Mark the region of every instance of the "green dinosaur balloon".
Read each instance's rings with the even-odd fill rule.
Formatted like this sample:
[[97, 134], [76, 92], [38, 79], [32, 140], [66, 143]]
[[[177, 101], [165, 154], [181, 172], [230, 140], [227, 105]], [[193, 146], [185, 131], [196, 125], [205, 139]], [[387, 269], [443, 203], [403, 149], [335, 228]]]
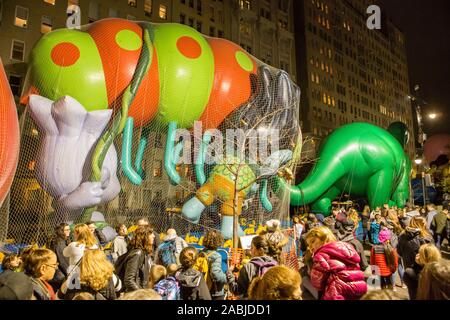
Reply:
[[329, 215], [331, 208], [331, 203], [336, 197], [345, 193], [355, 196], [367, 196], [371, 209], [386, 203], [403, 208], [409, 196], [409, 182], [411, 167], [411, 163], [397, 139], [389, 132], [377, 126], [366, 123], [353, 123], [336, 129], [323, 143], [319, 152], [320, 156], [318, 161], [313, 169], [303, 182], [296, 186], [289, 185], [280, 177], [274, 177], [274, 190], [278, 193], [285, 191], [290, 191], [291, 205], [297, 206], [313, 203], [312, 209]]

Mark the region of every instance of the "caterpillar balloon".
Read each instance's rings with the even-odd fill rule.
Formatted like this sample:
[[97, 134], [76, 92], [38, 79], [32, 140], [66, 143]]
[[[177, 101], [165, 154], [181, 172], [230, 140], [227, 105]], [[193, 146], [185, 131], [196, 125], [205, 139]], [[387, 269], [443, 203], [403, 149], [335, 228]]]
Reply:
[[[120, 189], [116, 175], [116, 152], [113, 141], [123, 132], [122, 169], [129, 180], [136, 185], [141, 184], [143, 176], [142, 161], [150, 130], [168, 131], [166, 146], [164, 166], [171, 182], [178, 185], [180, 178], [175, 168], [182, 140], [177, 143], [175, 133], [178, 128], [191, 129], [195, 121], [201, 121], [204, 130], [226, 126], [227, 118], [245, 127], [264, 126], [289, 131], [289, 137], [281, 143], [284, 148], [294, 148], [299, 139], [298, 111], [300, 92], [286, 72], [267, 66], [228, 40], [208, 37], [187, 26], [178, 24], [157, 24], [112, 18], [91, 23], [80, 30], [59, 29], [46, 34], [38, 41], [31, 53], [26, 85], [21, 100], [23, 104], [29, 103], [32, 116], [43, 132], [43, 145], [37, 167], [37, 176], [42, 186], [66, 208], [78, 209], [106, 202], [116, 197]], [[134, 127], [143, 129], [133, 166], [131, 152], [133, 131]], [[79, 142], [82, 136], [85, 145], [75, 164], [73, 153]], [[200, 185], [206, 182], [201, 161], [197, 164], [196, 171]], [[256, 119], [275, 110], [282, 110], [273, 116], [255, 125]], [[209, 136], [205, 133], [204, 142], [208, 143]], [[51, 162], [48, 157], [56, 154]]]

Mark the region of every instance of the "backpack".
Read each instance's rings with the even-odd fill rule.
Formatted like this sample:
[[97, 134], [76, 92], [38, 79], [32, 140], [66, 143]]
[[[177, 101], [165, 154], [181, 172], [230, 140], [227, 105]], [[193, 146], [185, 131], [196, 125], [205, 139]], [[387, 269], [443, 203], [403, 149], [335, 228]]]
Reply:
[[170, 278], [163, 279], [158, 282], [154, 287], [153, 289], [157, 292], [162, 296], [162, 300], [180, 300], [180, 289], [177, 282], [173, 277], [168, 277]]
[[168, 267], [171, 264], [177, 264], [176, 255], [175, 256], [176, 251], [176, 247], [175, 240], [169, 240], [171, 241], [166, 241], [161, 244], [158, 249], [158, 257], [159, 261], [164, 267]]
[[257, 277], [258, 276], [260, 277], [263, 276], [271, 267], [279, 265], [278, 264], [278, 262], [274, 260], [267, 261], [257, 260], [251, 260], [250, 262], [257, 267], [258, 271]]
[[208, 254], [202, 251], [199, 254], [195, 264], [193, 267], [193, 269], [198, 271], [202, 273], [204, 277], [206, 283], [209, 290], [211, 290], [213, 284], [211, 278], [209, 274], [209, 263], [208, 258], [215, 252], [213, 251]]

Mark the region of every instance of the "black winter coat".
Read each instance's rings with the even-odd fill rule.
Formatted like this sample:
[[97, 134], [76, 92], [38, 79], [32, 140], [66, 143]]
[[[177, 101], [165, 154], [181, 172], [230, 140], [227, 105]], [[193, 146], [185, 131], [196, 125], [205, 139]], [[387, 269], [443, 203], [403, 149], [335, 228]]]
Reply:
[[180, 272], [177, 277], [180, 285], [180, 290], [181, 296], [183, 300], [211, 300], [211, 295], [209, 291], [205, 281], [202, 273], [198, 271], [191, 268], [192, 269], [187, 269]]
[[140, 289], [147, 288], [149, 276], [150, 267], [149, 260], [150, 259], [148, 254], [144, 253], [144, 251], [140, 249], [132, 249], [127, 255], [125, 264], [124, 269], [124, 273], [123, 280], [126, 293], [127, 292], [134, 291]]
[[420, 235], [420, 231], [421, 230], [409, 227], [406, 227], [405, 231], [400, 234], [397, 248], [398, 254], [402, 257], [404, 264], [404, 268], [413, 267], [415, 262], [415, 257], [418, 252], [421, 245], [429, 243], [434, 243], [433, 239], [430, 237], [425, 238]]

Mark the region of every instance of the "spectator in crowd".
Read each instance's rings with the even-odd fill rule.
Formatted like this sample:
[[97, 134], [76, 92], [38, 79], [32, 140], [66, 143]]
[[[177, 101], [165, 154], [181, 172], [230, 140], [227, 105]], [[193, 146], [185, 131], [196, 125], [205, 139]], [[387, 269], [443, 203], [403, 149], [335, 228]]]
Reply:
[[293, 224], [294, 236], [296, 247], [296, 254], [299, 259], [302, 255], [301, 241], [301, 237], [305, 227], [304, 225], [299, 217], [300, 216], [294, 216], [293, 219]]
[[345, 242], [350, 243], [358, 253], [360, 257], [360, 267], [362, 271], [366, 270], [369, 265], [367, 259], [365, 255], [363, 246], [359, 240], [355, 238], [354, 231], [355, 229], [354, 224], [354, 220], [349, 219], [341, 223], [341, 227], [337, 234], [338, 235], [337, 240]]
[[71, 289], [68, 283], [73, 280], [70, 277], [63, 285], [58, 293], [59, 299], [72, 300], [76, 294], [83, 292], [92, 294], [95, 300], [114, 300], [117, 298], [117, 294], [122, 288], [121, 280], [114, 274], [114, 267], [107, 258], [104, 252], [98, 249], [87, 250], [80, 261], [79, 268], [79, 273], [75, 276], [79, 277], [80, 288], [72, 287]]
[[163, 240], [165, 241], [171, 239], [175, 239], [175, 243], [176, 247], [175, 253], [177, 260], [178, 265], [179, 263], [179, 256], [182, 250], [183, 249], [188, 246], [187, 242], [182, 238], [178, 236], [176, 230], [172, 228], [171, 228], [167, 230], [167, 234], [165, 239]]
[[25, 275], [26, 274], [31, 277], [33, 288], [33, 295], [38, 300], [56, 300], [56, 295], [52, 287], [48, 281], [54, 278], [55, 272], [58, 267], [58, 264], [56, 254], [52, 251], [48, 249], [33, 249], [24, 262]]
[[306, 226], [307, 226], [307, 230], [310, 230], [315, 227], [321, 226], [321, 225], [316, 216], [317, 215], [310, 213], [312, 214], [308, 214]]
[[427, 205], [427, 211], [426, 222], [426, 226], [427, 230], [431, 230], [431, 224], [435, 215], [438, 213], [434, 204], [431, 203]]
[[253, 279], [264, 274], [267, 270], [279, 264], [277, 261], [268, 255], [269, 249], [269, 244], [266, 238], [260, 236], [256, 236], [252, 239], [251, 246], [251, 251], [252, 259], [241, 268], [236, 282], [230, 270], [228, 274], [228, 279], [230, 283], [230, 287], [234, 293], [234, 294], [242, 296], [244, 299], [248, 297], [248, 289]]
[[77, 224], [74, 229], [74, 235], [75, 241], [71, 243], [63, 249], [63, 256], [69, 259], [69, 265], [67, 269], [67, 274], [70, 274], [73, 269], [78, 263], [84, 254], [85, 250], [90, 250], [99, 249], [97, 242], [93, 234], [89, 228], [86, 224]]
[[113, 263], [117, 262], [117, 261], [119, 257], [127, 252], [127, 243], [126, 239], [127, 233], [127, 229], [126, 225], [122, 224], [119, 224], [116, 228], [117, 235], [114, 240], [113, 239], [112, 246], [111, 255]]
[[434, 243], [431, 235], [428, 231], [426, 227], [426, 219], [420, 216], [416, 216], [412, 218], [408, 227], [406, 227], [405, 231], [401, 233], [399, 237], [399, 241], [397, 250], [403, 261], [405, 269], [410, 268], [414, 266], [415, 258], [418, 252], [421, 245], [428, 243]]
[[217, 251], [218, 248], [223, 245], [224, 238], [220, 231], [211, 229], [207, 231], [203, 241], [204, 248], [199, 254], [205, 256], [207, 260], [208, 268], [207, 285], [211, 282], [209, 287], [212, 299], [215, 300], [225, 300], [225, 294], [224, 287], [227, 282], [227, 277], [225, 273], [222, 269], [222, 257]]
[[392, 247], [390, 243], [390, 239], [391, 235], [388, 229], [383, 229], [379, 234], [379, 240], [380, 244], [372, 246], [370, 260], [371, 265], [376, 265], [379, 269], [381, 280], [381, 289], [393, 289], [395, 284], [392, 280], [392, 274], [394, 274], [397, 269], [398, 265], [398, 257], [396, 251], [396, 249]]
[[[153, 248], [153, 253], [156, 253], [157, 249], [161, 242], [160, 240], [160, 236], [154, 229], [154, 228], [149, 222], [148, 218], [144, 217], [141, 217], [136, 220], [136, 224], [135, 224], [137, 228], [141, 226], [147, 225], [148, 226], [153, 230], [154, 237]], [[131, 239], [134, 234], [134, 232], [130, 232], [128, 235], [129, 239]], [[153, 259], [156, 257], [152, 256]]]
[[410, 300], [416, 300], [418, 283], [420, 274], [425, 264], [437, 261], [441, 259], [441, 254], [438, 248], [431, 243], [420, 246], [418, 255], [416, 255], [414, 264], [412, 267], [406, 268], [404, 278], [405, 283], [407, 286]]
[[367, 290], [367, 285], [364, 279], [364, 274], [359, 267], [360, 258], [353, 246], [345, 242], [337, 241], [335, 237], [329, 229], [325, 227], [317, 227], [308, 232], [306, 239], [308, 246], [312, 253], [313, 264], [310, 275], [312, 285], [318, 290], [320, 299], [329, 300], [346, 300], [359, 299]]
[[148, 287], [153, 289], [155, 284], [157, 283], [161, 280], [167, 277], [167, 271], [165, 267], [161, 265], [156, 264], [151, 267], [150, 272], [149, 283]]
[[33, 284], [30, 277], [21, 272], [12, 272], [0, 275], [0, 300], [33, 300]]
[[116, 271], [121, 279], [123, 280], [125, 291], [128, 292], [140, 289], [147, 288], [149, 277], [149, 273], [152, 263], [153, 265], [152, 258], [153, 244], [155, 236], [152, 228], [148, 225], [144, 225], [137, 228], [133, 237], [130, 241], [126, 255], [123, 255], [123, 259], [119, 259], [116, 265]]
[[55, 233], [49, 240], [47, 244], [47, 248], [55, 252], [59, 264], [54, 277], [50, 282], [55, 289], [55, 290], [59, 289], [64, 280], [68, 276], [69, 260], [63, 253], [65, 248], [69, 245], [70, 241], [70, 226], [66, 223], [60, 223], [55, 229]]
[[248, 292], [249, 300], [301, 300], [301, 295], [302, 293], [300, 288], [301, 284], [301, 278], [298, 272], [285, 266], [274, 266], [267, 271], [262, 277], [256, 277], [251, 283]]
[[160, 294], [163, 300], [181, 300], [180, 288], [176, 279], [176, 274], [178, 270], [178, 264], [172, 264], [167, 267], [166, 274], [167, 272], [167, 276], [155, 284], [154, 289], [156, 291]]
[[212, 299], [204, 278], [202, 273], [192, 268], [196, 262], [198, 254], [196, 248], [192, 247], [186, 247], [181, 251], [180, 258], [181, 270], [178, 275], [178, 279], [180, 287], [181, 298], [184, 300], [210, 300]]
[[155, 290], [151, 289], [140, 289], [126, 293], [117, 300], [162, 300], [162, 298]]
[[281, 256], [282, 248], [288, 243], [288, 239], [281, 231], [281, 223], [278, 219], [273, 219], [266, 222], [266, 231], [260, 234], [262, 236], [267, 240], [269, 245], [269, 249], [268, 254], [279, 263], [281, 263]]
[[444, 234], [446, 226], [448, 214], [449, 213], [448, 208], [448, 204], [447, 204], [443, 206], [443, 208], [436, 214], [435, 214], [432, 220], [430, 228], [433, 233], [433, 236], [435, 244], [439, 249], [441, 245], [441, 241], [445, 238], [445, 234]]
[[[350, 219], [353, 223], [353, 232], [356, 236], [356, 233], [355, 232], [359, 225], [360, 220], [358, 212], [353, 208], [350, 208], [347, 215], [347, 219], [343, 221], [346, 222]], [[348, 225], [347, 223], [347, 227], [348, 229]]]
[[18, 272], [20, 266], [22, 262], [20, 256], [16, 254], [9, 254], [4, 258], [2, 262], [2, 267], [3, 271], [4, 272], [0, 273], [1, 276], [6, 275], [13, 272]]
[[105, 235], [103, 234], [101, 230], [98, 229], [95, 222], [91, 221], [87, 223], [87, 225], [90, 231], [93, 235], [97, 244], [98, 248], [102, 248], [102, 244], [104, 244], [107, 242], [106, 239]]
[[178, 237], [176, 231], [173, 229], [168, 229], [167, 234], [164, 238], [162, 243], [159, 245], [155, 254], [155, 263], [168, 267], [168, 265], [176, 263], [179, 264], [179, 255], [183, 248], [187, 247], [186, 241], [180, 237]]
[[365, 244], [369, 239], [368, 226], [370, 219], [370, 207], [367, 205], [365, 205], [360, 218], [361, 218], [363, 233], [363, 244]]
[[375, 220], [371, 222], [370, 226], [370, 230], [371, 240], [372, 244], [379, 244], [379, 240], [378, 237], [380, 230], [381, 232], [381, 227], [382, 217], [381, 213], [375, 213], [374, 219]]
[[450, 300], [450, 261], [445, 259], [441, 259], [438, 261], [432, 262], [425, 265], [421, 273], [419, 280], [417, 295], [417, 300]]
[[86, 292], [81, 292], [76, 294], [75, 294], [72, 300], [96, 300], [94, 296], [94, 295], [90, 294], [92, 293]]

